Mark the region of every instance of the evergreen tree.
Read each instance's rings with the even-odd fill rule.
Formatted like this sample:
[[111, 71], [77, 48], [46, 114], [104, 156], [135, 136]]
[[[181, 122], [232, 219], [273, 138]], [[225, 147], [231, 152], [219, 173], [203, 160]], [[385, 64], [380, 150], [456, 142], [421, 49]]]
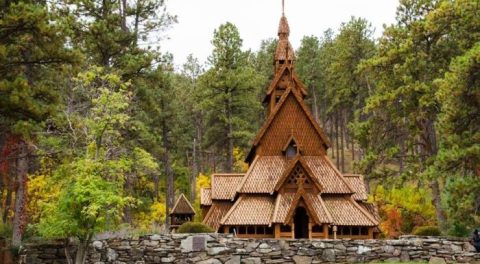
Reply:
[[[64, 20], [55, 13], [49, 11], [44, 2], [38, 1], [4, 1], [0, 10], [0, 131], [0, 138], [5, 139], [5, 145], [0, 146], [3, 150], [0, 159], [0, 174], [9, 181], [5, 186], [0, 186], [0, 190], [7, 189], [6, 207], [4, 213], [4, 223], [10, 207], [12, 193], [15, 192], [12, 245], [19, 246], [26, 226], [26, 217], [25, 212], [27, 177], [34, 154], [32, 149], [36, 142], [35, 134], [41, 131], [50, 115], [56, 112], [58, 104], [58, 87], [55, 82], [58, 76], [64, 71], [66, 66], [75, 62], [77, 58], [76, 53], [66, 45], [66, 36], [64, 28]], [[18, 186], [14, 191], [14, 186]]]
[[[441, 197], [441, 186], [444, 179], [443, 175], [429, 173], [428, 168], [434, 163], [438, 150], [438, 133], [436, 123], [441, 103], [436, 98], [437, 87], [433, 84], [448, 68], [450, 61], [470, 48], [478, 39], [479, 35], [466, 32], [478, 32], [478, 5], [469, 1], [402, 1], [397, 13], [397, 24], [386, 28], [383, 36], [380, 41], [377, 54], [363, 65], [367, 75], [375, 84], [364, 109], [364, 114], [368, 114], [368, 120], [357, 126], [359, 143], [368, 151], [362, 163], [363, 171], [369, 174], [376, 173], [385, 176], [399, 173], [407, 179], [419, 179], [418, 175], [426, 176], [420, 182], [427, 180], [432, 191], [437, 218], [441, 226], [445, 227], [446, 220]], [[399, 169], [386, 165], [390, 163], [400, 164]], [[383, 171], [376, 169], [383, 166]]]
[[254, 137], [255, 125], [255, 114], [261, 109], [255, 93], [256, 89], [261, 83], [261, 78], [249, 64], [246, 54], [241, 50], [242, 42], [237, 28], [232, 24], [227, 22], [215, 30], [212, 42], [214, 49], [209, 59], [212, 68], [202, 75], [200, 82], [203, 88], [202, 103], [206, 120], [205, 143], [208, 147], [212, 147], [224, 156], [224, 172], [232, 172], [234, 161], [233, 153], [234, 146], [246, 148], [249, 140]]
[[480, 225], [480, 183], [477, 179], [480, 175], [480, 56], [480, 43], [477, 43], [472, 49], [455, 59], [445, 77], [437, 81], [439, 87], [437, 98], [442, 104], [438, 125], [440, 136], [440, 143], [439, 151], [432, 169], [432, 174], [448, 175], [446, 190], [450, 231], [454, 235], [468, 235], [468, 231]]

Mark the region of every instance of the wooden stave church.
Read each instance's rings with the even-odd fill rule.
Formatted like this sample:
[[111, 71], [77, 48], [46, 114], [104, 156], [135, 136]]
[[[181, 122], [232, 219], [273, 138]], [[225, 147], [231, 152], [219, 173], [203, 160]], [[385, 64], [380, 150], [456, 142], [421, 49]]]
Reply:
[[362, 175], [347, 174], [343, 175], [328, 158], [327, 153], [330, 143], [322, 129], [313, 117], [303, 100], [307, 93], [306, 89], [294, 71], [294, 51], [288, 39], [290, 31], [286, 16], [282, 14], [278, 31], [278, 42], [274, 58], [274, 67], [275, 75], [267, 90], [264, 102], [267, 108], [267, 119], [257, 134], [246, 160], [250, 166], [245, 174], [212, 174], [211, 179], [211, 188], [201, 189], [201, 206], [204, 216], [203, 223], [211, 227], [218, 232], [235, 233], [238, 237], [255, 238], [337, 238], [370, 239], [375, 237], [378, 232], [379, 217], [374, 205], [367, 203], [367, 193]]

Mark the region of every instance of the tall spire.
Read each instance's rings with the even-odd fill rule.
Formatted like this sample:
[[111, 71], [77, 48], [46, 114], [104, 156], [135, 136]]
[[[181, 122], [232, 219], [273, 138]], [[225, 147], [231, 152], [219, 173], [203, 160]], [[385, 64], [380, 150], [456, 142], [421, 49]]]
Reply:
[[275, 69], [278, 70], [282, 64], [287, 64], [292, 65], [294, 58], [294, 52], [292, 47], [288, 39], [290, 32], [289, 24], [285, 15], [284, 6], [284, 0], [282, 0], [282, 15], [280, 19], [278, 31], [278, 36], [279, 38], [276, 51], [274, 59]]

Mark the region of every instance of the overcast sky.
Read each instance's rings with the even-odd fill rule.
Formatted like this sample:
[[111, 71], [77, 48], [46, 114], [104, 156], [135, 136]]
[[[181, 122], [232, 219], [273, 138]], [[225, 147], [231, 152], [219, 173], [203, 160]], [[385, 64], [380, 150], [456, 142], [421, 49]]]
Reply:
[[[186, 57], [191, 53], [202, 62], [206, 61], [212, 50], [211, 40], [213, 36], [213, 31], [227, 21], [234, 23], [238, 27], [243, 43], [243, 49], [259, 50], [261, 40], [276, 37], [281, 11], [281, 0], [166, 0], [167, 9], [170, 13], [178, 16], [178, 22], [165, 33], [168, 38], [161, 41], [160, 46], [163, 51], [168, 51], [174, 55], [174, 61], [177, 66], [181, 66], [185, 61]], [[383, 30], [382, 24], [392, 24], [395, 20], [395, 12], [399, 0], [285, 0], [285, 14], [289, 22], [291, 32], [290, 41], [296, 50], [299, 46], [301, 38], [306, 35], [312, 35], [321, 36], [324, 31], [329, 28], [337, 30], [342, 22], [348, 21], [351, 16], [366, 18], [376, 30], [375, 37], [380, 36]]]

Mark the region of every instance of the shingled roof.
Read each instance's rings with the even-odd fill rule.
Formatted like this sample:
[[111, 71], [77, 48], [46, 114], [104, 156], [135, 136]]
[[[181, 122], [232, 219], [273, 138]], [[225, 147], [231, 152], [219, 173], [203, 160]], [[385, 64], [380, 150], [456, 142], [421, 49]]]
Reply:
[[200, 199], [200, 204], [203, 206], [208, 206], [212, 205], [212, 199], [211, 192], [211, 188], [201, 188]]
[[221, 220], [227, 213], [230, 209], [232, 207], [233, 203], [228, 201], [213, 201], [212, 205], [207, 213], [204, 218], [202, 222], [203, 223], [211, 227], [216, 231], [219, 229]]
[[378, 222], [373, 216], [352, 199], [345, 196], [322, 196], [323, 200], [328, 211], [331, 214], [334, 225], [357, 226], [377, 226]]
[[274, 190], [275, 184], [282, 175], [287, 165], [287, 162], [285, 158], [281, 156], [258, 156], [253, 162], [244, 177], [239, 186], [237, 190], [238, 193], [272, 193]]
[[212, 189], [211, 198], [214, 200], [232, 200], [235, 196], [237, 187], [243, 178], [244, 174], [213, 174], [211, 177], [211, 181]]
[[345, 174], [343, 175], [345, 179], [349, 184], [355, 192], [352, 196], [353, 199], [357, 201], [365, 201], [368, 199], [368, 195], [366, 189], [365, 183], [364, 182], [363, 175], [355, 174]]
[[170, 213], [170, 215], [175, 214], [195, 214], [195, 211], [193, 207], [183, 193], [182, 193], [177, 200], [173, 208]]
[[272, 215], [274, 207], [274, 198], [269, 195], [246, 195], [242, 194], [235, 203], [227, 214], [223, 218], [220, 223], [223, 225], [269, 225]]
[[350, 186], [339, 171], [335, 167], [328, 158], [325, 154], [324, 156], [306, 156], [302, 157], [305, 161], [305, 162], [318, 180], [323, 186], [322, 193], [331, 194], [349, 194], [354, 193], [353, 189]]

